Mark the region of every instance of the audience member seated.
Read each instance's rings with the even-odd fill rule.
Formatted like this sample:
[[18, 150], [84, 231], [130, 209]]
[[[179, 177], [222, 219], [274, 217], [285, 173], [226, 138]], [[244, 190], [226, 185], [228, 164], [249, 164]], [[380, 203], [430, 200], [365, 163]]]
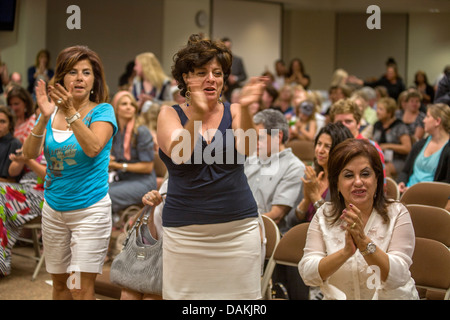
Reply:
[[402, 120], [395, 118], [395, 111], [397, 107], [395, 100], [391, 98], [381, 98], [377, 104], [377, 118], [379, 119], [374, 125], [374, 129], [372, 139], [379, 144], [385, 156], [386, 170], [386, 175], [395, 178], [398, 173], [402, 170], [407, 156], [411, 149], [411, 138], [407, 127]]
[[[267, 216], [274, 220], [277, 224], [282, 234], [288, 231], [285, 218], [289, 213], [294, 214], [294, 208], [298, 205], [302, 181], [298, 178], [304, 175], [305, 166], [302, 161], [295, 156], [290, 148], [285, 148], [285, 143], [288, 139], [288, 125], [284, 116], [276, 110], [267, 109], [256, 114], [253, 119], [258, 135], [258, 146], [256, 155], [247, 158], [244, 168], [250, 188], [258, 206], [259, 213]], [[306, 299], [308, 291], [301, 280], [295, 267], [276, 266], [272, 279], [273, 283], [282, 283], [286, 288], [292, 300]]]
[[403, 170], [399, 173], [397, 181], [401, 193], [405, 192], [409, 187], [417, 183], [427, 181], [436, 181], [450, 183], [450, 145], [449, 141], [450, 123], [450, 106], [440, 103], [428, 106], [427, 114], [424, 120], [424, 128], [428, 137], [417, 142], [413, 145], [404, 165]]
[[317, 131], [317, 124], [315, 115], [316, 113], [316, 107], [314, 103], [310, 100], [305, 100], [299, 104], [296, 108], [296, 121], [294, 125], [290, 127], [290, 133], [289, 138], [294, 139], [310, 141], [314, 141]]
[[[331, 107], [330, 114], [330, 119], [332, 123], [340, 122], [349, 129], [352, 134], [354, 138], [361, 139], [366, 139], [360, 132], [362, 116], [361, 110], [354, 101], [350, 99], [340, 100]], [[376, 148], [380, 156], [383, 166], [383, 171], [384, 177], [386, 177], [385, 166], [385, 162], [384, 155], [381, 148], [376, 141], [369, 140]]]
[[271, 108], [273, 108], [275, 102], [278, 98], [279, 94], [277, 89], [272, 86], [268, 85], [267, 85], [264, 90], [263, 95], [261, 99], [261, 109], [263, 110]]
[[348, 82], [353, 84], [357, 84], [361, 86], [369, 86], [374, 88], [380, 86], [382, 86], [386, 88], [389, 96], [395, 100], [397, 100], [398, 96], [401, 92], [405, 90], [405, 86], [401, 78], [398, 73], [396, 62], [391, 57], [386, 63], [386, 72], [382, 77], [377, 80], [373, 81], [364, 81], [354, 76], [349, 76]]
[[413, 225], [407, 209], [401, 202], [387, 200], [384, 193], [382, 165], [378, 153], [373, 145], [364, 139], [350, 139], [341, 143], [330, 153], [329, 174], [330, 202], [322, 205], [314, 217], [309, 227], [303, 256], [298, 266], [299, 272], [305, 283], [310, 286], [319, 286], [325, 299], [342, 300], [399, 299], [406, 300], [418, 299], [418, 294], [409, 269], [411, 265], [415, 239]]
[[323, 110], [322, 108], [323, 114], [324, 114], [326, 119], [326, 123], [330, 122], [329, 116], [329, 112], [332, 105], [338, 101], [342, 99], [346, 99], [350, 97], [352, 93], [352, 91], [350, 87], [344, 84], [340, 84], [342, 85], [334, 85], [329, 88], [328, 93], [328, 100], [324, 105]]
[[12, 162], [10, 158], [10, 154], [14, 154], [20, 150], [23, 144], [16, 138], [13, 135], [15, 125], [15, 121], [10, 109], [4, 106], [0, 106], [0, 176], [0, 182], [18, 182], [20, 178], [22, 172], [22, 168], [17, 162]]
[[116, 172], [110, 182], [109, 194], [111, 198], [113, 215], [131, 205], [139, 204], [144, 194], [150, 190], [156, 189], [156, 177], [153, 168], [154, 151], [153, 148], [153, 138], [148, 128], [137, 117], [139, 110], [136, 101], [130, 92], [125, 91], [121, 91], [114, 96], [113, 103], [119, 130], [113, 139], [109, 169]]
[[445, 68], [443, 78], [438, 82], [437, 86], [434, 103], [444, 103], [448, 105], [450, 105], [450, 66], [449, 66]]
[[298, 85], [302, 85], [307, 91], [309, 87], [311, 82], [311, 79], [309, 75], [305, 73], [305, 69], [302, 61], [298, 58], [295, 58], [291, 60], [288, 72], [285, 81], [286, 84], [289, 84], [293, 86]]
[[295, 112], [294, 108], [292, 104], [293, 94], [293, 87], [289, 85], [285, 85], [280, 89], [278, 98], [275, 102], [273, 108], [278, 110], [282, 112], [288, 120], [295, 116]]
[[420, 111], [421, 102], [421, 95], [417, 90], [413, 89], [408, 89], [404, 99], [403, 109], [400, 109], [395, 112], [395, 116], [406, 124], [413, 142], [417, 141], [423, 138], [424, 134], [424, 127], [423, 120], [426, 114]]
[[27, 72], [28, 84], [28, 92], [35, 98], [35, 87], [38, 81], [42, 79], [47, 83], [53, 78], [54, 74], [54, 70], [50, 68], [50, 54], [48, 50], [44, 49], [38, 52], [35, 60], [35, 64], [29, 68]]
[[171, 84], [170, 77], [165, 74], [157, 57], [152, 52], [146, 52], [137, 55], [135, 59], [134, 70], [136, 74], [131, 89], [133, 96], [136, 100], [139, 108], [139, 112], [145, 112], [153, 102], [160, 103], [163, 101], [171, 101], [172, 99]]
[[276, 110], [268, 109], [257, 113], [253, 118], [258, 135], [258, 143], [257, 154], [247, 158], [244, 168], [250, 187], [258, 206], [259, 212], [268, 216], [276, 222], [283, 234], [286, 230], [285, 216], [298, 204], [301, 185], [300, 177], [304, 174], [305, 166], [302, 161], [293, 154], [291, 148], [286, 148], [285, 143], [288, 139], [288, 125], [286, 120], [281, 113]]
[[433, 86], [429, 83], [427, 75], [424, 71], [420, 70], [418, 71], [417, 71], [414, 77], [414, 81], [415, 87], [418, 91], [422, 97], [421, 102], [425, 106], [431, 103], [433, 103], [435, 94]]
[[328, 166], [330, 152], [340, 143], [345, 140], [354, 137], [349, 129], [340, 123], [329, 123], [320, 130], [317, 135], [315, 141], [315, 152], [314, 167], [306, 166], [304, 177], [301, 177], [302, 183], [302, 189], [300, 194], [301, 200], [295, 211], [295, 215], [290, 214], [287, 221], [289, 228], [301, 222], [310, 222], [316, 211], [325, 201], [329, 199], [329, 190], [328, 177], [329, 173]]
[[282, 88], [283, 87], [285, 83], [288, 70], [286, 66], [284, 61], [281, 59], [279, 59], [275, 61], [275, 71], [274, 78], [273, 87], [278, 90]]
[[7, 102], [10, 107], [14, 113], [16, 120], [14, 131], [14, 136], [18, 139], [23, 143], [30, 133], [36, 122], [36, 115], [34, 112], [34, 104], [31, 95], [22, 87], [15, 85], [9, 91], [7, 97]]
[[[7, 107], [1, 106], [0, 111], [0, 214], [0, 275], [9, 275], [11, 266], [11, 251], [21, 232], [21, 226], [40, 215], [43, 199], [43, 180], [45, 176], [45, 165], [40, 164], [34, 160], [28, 160], [23, 157], [21, 147], [20, 141], [12, 136], [14, 124], [13, 116]], [[26, 165], [33, 170], [22, 176], [25, 163]]]

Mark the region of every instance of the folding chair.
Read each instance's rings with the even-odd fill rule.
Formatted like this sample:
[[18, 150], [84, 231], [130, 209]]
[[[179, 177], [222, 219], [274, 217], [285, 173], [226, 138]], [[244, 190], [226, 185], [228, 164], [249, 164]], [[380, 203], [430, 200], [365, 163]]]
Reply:
[[275, 266], [275, 262], [273, 256], [275, 250], [280, 240], [280, 232], [275, 222], [270, 218], [264, 215], [262, 215], [265, 231], [265, 239], [266, 243], [265, 260], [267, 261], [261, 281], [261, 290], [263, 299], [268, 297], [268, 292], [269, 285]]
[[450, 300], [450, 251], [445, 245], [435, 240], [418, 237], [416, 237], [415, 250], [412, 258], [413, 262], [410, 269], [411, 275], [415, 282], [417, 288], [422, 288], [432, 292], [441, 293], [444, 295], [443, 300]]
[[287, 142], [286, 145], [287, 148], [291, 148], [293, 153], [304, 163], [309, 165], [313, 163], [315, 154], [314, 149], [315, 149], [314, 144], [315, 143], [311, 141], [299, 140], [294, 139]]
[[410, 214], [414, 228], [416, 237], [431, 239], [438, 241], [450, 248], [450, 213], [445, 209], [438, 207], [416, 204], [410, 204], [406, 206]]
[[393, 179], [390, 177], [386, 177], [386, 186], [387, 190], [386, 191], [386, 195], [388, 199], [399, 200], [400, 198], [400, 193], [397, 182]]
[[445, 208], [449, 199], [450, 195], [450, 184], [442, 182], [420, 182], [408, 188], [403, 194], [400, 199], [401, 202], [406, 205], [409, 204], [420, 204]]

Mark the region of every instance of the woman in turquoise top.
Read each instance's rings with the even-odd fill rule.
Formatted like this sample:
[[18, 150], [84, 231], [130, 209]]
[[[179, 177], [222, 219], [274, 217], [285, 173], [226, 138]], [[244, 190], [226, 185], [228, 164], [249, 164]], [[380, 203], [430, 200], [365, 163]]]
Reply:
[[77, 46], [64, 49], [58, 56], [55, 76], [48, 88], [48, 96], [45, 81], [39, 80], [36, 89], [36, 96], [41, 115], [37, 123], [24, 143], [23, 152], [27, 158], [37, 158], [43, 147], [47, 163], [42, 224], [45, 260], [47, 270], [53, 277], [53, 299], [93, 299], [95, 278], [101, 271], [107, 251], [111, 229], [111, 202], [108, 195], [108, 168], [112, 138], [118, 129], [113, 108], [108, 102], [108, 92], [101, 61], [96, 53], [84, 46]]
[[397, 180], [399, 187], [401, 193], [406, 192], [407, 188], [419, 182], [430, 181], [437, 181], [450, 183], [450, 170], [449, 166], [450, 150], [449, 138], [450, 126], [450, 106], [440, 103], [439, 104], [429, 105], [427, 109], [427, 113], [424, 119], [424, 127], [425, 131], [428, 135], [428, 137], [417, 142], [413, 146], [410, 154], [409, 154], [404, 167]]

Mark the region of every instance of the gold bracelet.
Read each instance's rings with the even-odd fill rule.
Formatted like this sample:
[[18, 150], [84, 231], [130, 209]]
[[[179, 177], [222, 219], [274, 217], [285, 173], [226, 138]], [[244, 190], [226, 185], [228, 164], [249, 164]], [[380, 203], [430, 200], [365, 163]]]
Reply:
[[43, 138], [45, 135], [44, 134], [40, 135], [38, 135], [34, 133], [32, 132], [34, 131], [30, 131], [31, 135], [36, 138]]

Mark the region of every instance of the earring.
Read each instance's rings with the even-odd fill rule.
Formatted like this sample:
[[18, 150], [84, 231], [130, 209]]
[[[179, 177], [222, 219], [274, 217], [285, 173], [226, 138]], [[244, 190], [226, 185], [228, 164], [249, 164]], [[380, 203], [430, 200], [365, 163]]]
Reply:
[[219, 103], [223, 103], [222, 94], [221, 92], [218, 100]]
[[188, 108], [191, 102], [191, 92], [189, 88], [188, 88], [185, 94], [186, 104]]

